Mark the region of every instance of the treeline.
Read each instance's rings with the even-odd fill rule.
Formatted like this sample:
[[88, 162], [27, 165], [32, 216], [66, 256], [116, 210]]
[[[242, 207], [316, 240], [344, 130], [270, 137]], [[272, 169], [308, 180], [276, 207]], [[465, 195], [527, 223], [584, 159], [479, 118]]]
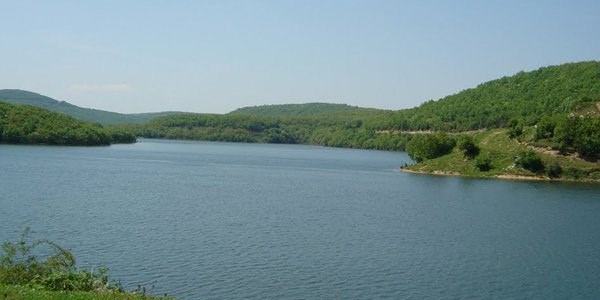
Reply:
[[537, 143], [559, 150], [564, 154], [576, 152], [583, 158], [594, 160], [600, 158], [600, 118], [596, 117], [576, 116], [544, 116], [537, 124], [534, 138]]
[[77, 120], [69, 116], [26, 105], [14, 105], [3, 102], [0, 102], [0, 143], [21, 144], [75, 145], [83, 145], [87, 146], [100, 145], [108, 145], [112, 143], [130, 143], [135, 142], [135, 135], [115, 128], [103, 128], [101, 125]]
[[521, 72], [515, 75], [484, 83], [474, 88], [434, 101], [428, 101], [419, 107], [391, 112], [382, 110], [356, 108], [344, 105], [316, 103], [293, 105], [272, 105], [244, 108], [225, 115], [203, 114], [182, 114], [157, 118], [143, 125], [132, 125], [116, 127], [141, 137], [238, 142], [309, 144], [338, 147], [390, 150], [404, 150], [415, 135], [408, 134], [422, 131], [445, 132], [460, 132], [480, 129], [509, 128], [509, 135], [513, 138], [519, 137], [525, 127], [534, 126], [538, 127], [537, 143], [546, 143], [565, 152], [578, 152], [582, 157], [599, 157], [600, 129], [597, 124], [600, 106], [600, 63], [592, 61], [540, 68], [531, 72]]
[[437, 101], [431, 100], [415, 108], [391, 112], [380, 118], [370, 120], [366, 125], [370, 129], [388, 130], [392, 129], [401, 130], [466, 131], [488, 128], [505, 128], [512, 122], [517, 122], [525, 126], [535, 125], [544, 116], [566, 115], [587, 107], [593, 108], [600, 99], [600, 62], [592, 61], [546, 67], [530, 72], [521, 72], [515, 75], [483, 83], [475, 88], [465, 90], [457, 94], [448, 96]]
[[346, 113], [377, 112], [382, 110], [367, 108], [357, 107], [344, 104], [320, 103], [305, 103], [303, 104], [288, 104], [266, 105], [243, 107], [230, 112], [229, 114], [237, 114], [261, 116], [309, 116], [338, 113]]
[[111, 127], [117, 129], [127, 131], [138, 136], [149, 138], [183, 139], [196, 140], [261, 143], [309, 144], [336, 147], [389, 150], [404, 150], [406, 144], [412, 136], [389, 133], [379, 133], [373, 130], [369, 130], [364, 127], [364, 119], [376, 117], [375, 115], [335, 113], [318, 116], [288, 117], [279, 117], [246, 115], [186, 114], [161, 117], [153, 120], [144, 125], [126, 125]]

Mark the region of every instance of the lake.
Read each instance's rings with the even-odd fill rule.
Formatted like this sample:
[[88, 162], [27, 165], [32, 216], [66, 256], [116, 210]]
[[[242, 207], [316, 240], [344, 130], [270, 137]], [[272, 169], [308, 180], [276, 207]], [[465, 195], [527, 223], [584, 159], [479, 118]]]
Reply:
[[72, 250], [80, 266], [87, 268], [109, 267], [111, 278], [119, 279], [128, 290], [142, 284], [153, 294], [174, 296], [184, 299], [596, 299], [600, 298], [600, 185], [470, 179], [407, 174], [399, 171], [399, 166], [411, 161], [405, 153], [328, 148], [296, 145], [276, 145], [144, 140], [136, 144], [93, 148], [0, 145], [0, 240], [17, 240], [22, 230], [29, 225], [34, 231], [33, 238], [48, 238]]

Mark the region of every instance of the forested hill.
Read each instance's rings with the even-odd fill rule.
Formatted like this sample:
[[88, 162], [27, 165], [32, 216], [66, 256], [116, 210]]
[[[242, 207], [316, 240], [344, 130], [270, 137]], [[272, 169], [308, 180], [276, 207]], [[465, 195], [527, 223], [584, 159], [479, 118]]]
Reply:
[[62, 113], [83, 121], [87, 121], [104, 125], [132, 123], [133, 124], [141, 124], [146, 122], [153, 118], [171, 114], [175, 114], [175, 112], [149, 113], [133, 114], [124, 114], [94, 109], [83, 108], [63, 101], [60, 101], [32, 92], [14, 89], [4, 89], [0, 91], [0, 101], [16, 104], [24, 104], [34, 106], [56, 112]]
[[310, 116], [327, 114], [372, 112], [380, 111], [382, 110], [357, 107], [344, 104], [318, 103], [306, 103], [304, 104], [293, 104], [271, 105], [266, 105], [245, 107], [237, 109], [229, 113], [230, 114], [246, 115], [265, 116]]
[[371, 120], [368, 124], [370, 128], [381, 130], [430, 130], [461, 131], [491, 128], [507, 127], [511, 121], [526, 125], [534, 125], [544, 116], [567, 115], [571, 113], [597, 113], [600, 100], [600, 61], [590, 61], [545, 67], [529, 72], [520, 72], [513, 76], [500, 78], [443, 98], [437, 101], [429, 101], [415, 108], [391, 112], [384, 117]]
[[135, 142], [135, 136], [115, 129], [106, 129], [99, 125], [75, 119], [66, 115], [27, 105], [15, 105], [3, 102], [0, 102], [0, 143], [19, 144], [75, 145], [83, 145], [87, 146], [102, 145], [107, 145], [113, 143], [130, 143]]

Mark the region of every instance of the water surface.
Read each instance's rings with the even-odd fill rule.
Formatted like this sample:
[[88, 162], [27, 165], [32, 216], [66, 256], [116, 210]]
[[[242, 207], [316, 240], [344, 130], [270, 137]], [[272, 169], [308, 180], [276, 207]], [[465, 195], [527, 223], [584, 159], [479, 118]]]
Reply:
[[399, 166], [410, 161], [404, 153], [327, 148], [306, 146], [216, 143], [145, 140], [138, 144], [91, 148], [0, 145], [0, 240], [16, 240], [24, 227], [31, 226], [35, 232], [34, 237], [51, 239], [71, 249], [84, 268], [110, 267], [111, 277], [118, 278], [129, 289], [143, 283], [156, 294], [167, 294], [188, 299], [600, 299], [600, 187], [592, 185], [467, 179], [406, 174], [398, 171]]

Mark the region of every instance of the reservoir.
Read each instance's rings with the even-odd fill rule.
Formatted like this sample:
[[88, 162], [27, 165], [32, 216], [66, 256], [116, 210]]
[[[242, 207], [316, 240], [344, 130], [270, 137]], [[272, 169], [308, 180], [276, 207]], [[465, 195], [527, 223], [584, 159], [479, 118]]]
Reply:
[[82, 268], [91, 269], [107, 266], [111, 278], [119, 280], [128, 291], [142, 285], [152, 294], [173, 296], [183, 299], [599, 299], [600, 292], [600, 185], [473, 179], [419, 175], [400, 172], [398, 167], [411, 161], [405, 153], [329, 148], [299, 145], [280, 145], [144, 140], [135, 144], [104, 147], [65, 147], [0, 145], [0, 241], [16, 241], [26, 226], [33, 228], [32, 238], [49, 239], [71, 250]]

